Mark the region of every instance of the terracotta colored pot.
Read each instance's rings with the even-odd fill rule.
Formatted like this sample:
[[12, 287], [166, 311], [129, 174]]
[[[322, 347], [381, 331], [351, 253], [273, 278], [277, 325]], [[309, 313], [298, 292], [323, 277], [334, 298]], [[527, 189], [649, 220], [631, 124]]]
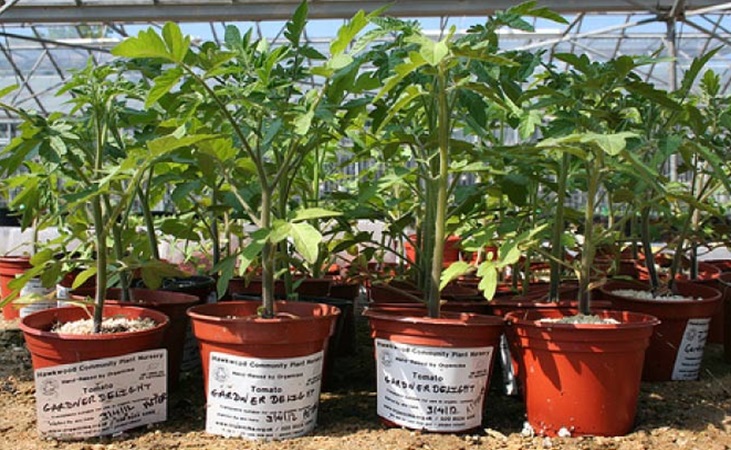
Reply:
[[[130, 319], [141, 318], [152, 318], [158, 325], [148, 330], [132, 332], [89, 335], [77, 335], [61, 334], [50, 332], [51, 327], [57, 323], [64, 323], [88, 318], [89, 314], [85, 309], [78, 307], [68, 307], [47, 309], [29, 315], [20, 320], [20, 328], [23, 332], [26, 345], [31, 354], [34, 369], [40, 369], [59, 365], [112, 357], [159, 348], [162, 346], [163, 337], [169, 323], [168, 317], [163, 313], [149, 309], [127, 306], [110, 306], [104, 306], [103, 316], [108, 317], [121, 315]], [[91, 306], [88, 311], [94, 311]]]
[[716, 289], [692, 282], [677, 281], [678, 294], [692, 298], [701, 297], [702, 300], [677, 301], [671, 300], [649, 300], [629, 298], [613, 294], [615, 290], [626, 289], [649, 290], [649, 286], [638, 283], [614, 281], [601, 287], [606, 299], [611, 300], [614, 308], [647, 314], [657, 317], [663, 323], [656, 327], [651, 339], [643, 371], [643, 381], [694, 380], [698, 378], [710, 320], [719, 304], [721, 293]]
[[[560, 300], [556, 302], [549, 302], [545, 300], [547, 293], [537, 300], [532, 296], [520, 296], [497, 298], [489, 303], [489, 313], [501, 317], [505, 317], [510, 313], [517, 311], [526, 311], [537, 310], [541, 311], [564, 310], [575, 310], [579, 303], [575, 300]], [[515, 356], [510, 350], [504, 339], [501, 343], [501, 356], [500, 360], [502, 368], [501, 374], [504, 392], [508, 395], [519, 395], [519, 383], [515, 381], [521, 377], [521, 368]], [[611, 302], [602, 300], [594, 300], [591, 304], [593, 310], [611, 309]], [[572, 294], [576, 287], [569, 285], [560, 290], [564, 290]]]
[[[323, 363], [328, 341], [334, 330], [336, 317], [340, 312], [336, 307], [318, 303], [276, 301], [277, 318], [263, 319], [256, 314], [261, 303], [249, 301], [239, 302], [233, 301], [195, 306], [188, 310], [195, 336], [199, 342], [208, 408], [206, 430], [215, 434], [252, 438], [279, 439], [301, 436], [314, 428], [321, 384]], [[240, 412], [231, 416], [231, 408], [239, 408]]]
[[731, 272], [725, 272], [720, 275], [718, 281], [723, 293], [722, 301], [723, 309], [724, 338], [723, 342], [724, 348], [724, 355], [727, 362], [731, 363]]
[[[23, 256], [4, 256], [0, 258], [0, 298], [5, 299], [12, 291], [8, 285], [12, 280], [21, 275], [28, 269], [32, 268], [29, 257]], [[11, 320], [19, 318], [19, 310], [14, 307], [11, 303], [7, 303], [2, 310], [4, 320]]]
[[[728, 329], [725, 325], [725, 318], [726, 302], [722, 301], [719, 306], [711, 321], [708, 339], [708, 342], [715, 343], [725, 343], [725, 329]], [[731, 260], [706, 260], [705, 262], [719, 269], [721, 275], [710, 283], [711, 287], [715, 288], [722, 292], [725, 292], [725, 286], [721, 283], [720, 279], [723, 274], [727, 272], [731, 272]]]
[[393, 280], [387, 283], [375, 283], [370, 286], [369, 295], [370, 293], [370, 301], [378, 303], [383, 302], [396, 303], [400, 302], [409, 303], [417, 303], [416, 299], [404, 294], [409, 294], [414, 297], [423, 298], [422, 292], [413, 283], [397, 280]]
[[[447, 267], [453, 263], [460, 260], [461, 256], [461, 251], [460, 247], [461, 243], [461, 238], [457, 236], [448, 236], [445, 241], [444, 245], [443, 262], [443, 267]], [[407, 261], [411, 264], [416, 264], [417, 258], [417, 252], [414, 244], [416, 241], [417, 236], [413, 234], [403, 243]]]
[[372, 335], [375, 340], [378, 384], [377, 412], [382, 421], [389, 426], [401, 426], [413, 429], [443, 432], [458, 432], [467, 431], [481, 426], [485, 395], [504, 323], [500, 318], [475, 314], [444, 313], [440, 319], [427, 318], [419, 313], [389, 312], [373, 308], [363, 313], [369, 319]]
[[[138, 288], [130, 289], [130, 302], [126, 303], [121, 301], [123, 291], [119, 288], [108, 288], [106, 297], [105, 305], [132, 306], [147, 308], [163, 313], [168, 317], [170, 322], [164, 334], [163, 345], [168, 350], [168, 385], [170, 389], [177, 389], [183, 353], [183, 347], [189, 322], [186, 312], [188, 308], [200, 303], [199, 297], [192, 295], [176, 292]], [[71, 291], [71, 299], [80, 300], [94, 296], [94, 289], [85, 288]]]
[[[323, 297], [327, 296], [330, 288], [331, 280], [324, 278], [306, 278], [302, 279], [296, 279], [294, 291], [301, 296], [308, 296]], [[229, 281], [229, 287], [228, 292], [232, 297], [234, 294], [257, 295], [261, 295], [262, 287], [262, 281], [259, 277], [252, 280], [247, 285], [244, 279], [240, 278], [234, 278]], [[278, 298], [284, 299], [286, 295], [285, 283], [281, 280], [277, 280], [275, 283], [274, 295]]]
[[[717, 279], [721, 272], [719, 268], [710, 263], [702, 261], [698, 263], [698, 277], [696, 281], [709, 281]], [[649, 273], [646, 264], [646, 260], [642, 259], [636, 263], [636, 267], [638, 274], [638, 280], [645, 281], [649, 280]], [[655, 255], [655, 263], [661, 267], [669, 267], [672, 263], [672, 258], [666, 255]], [[689, 277], [685, 274], [679, 272], [676, 276], [676, 280], [687, 281]], [[684, 259], [681, 264], [683, 268], [689, 267], [689, 260]], [[660, 274], [660, 279], [667, 278], [670, 274]]]
[[273, 319], [262, 319], [257, 316], [259, 302], [245, 301], [235, 301], [195, 306], [189, 309], [187, 313], [191, 319], [194, 335], [199, 340], [206, 390], [208, 381], [208, 369], [211, 351], [241, 356], [260, 358], [284, 358], [306, 356], [324, 350], [328, 339], [334, 331], [336, 317], [341, 312], [335, 307], [318, 303], [277, 301], [276, 306], [277, 311], [295, 315], [296, 319], [281, 317]]
[[545, 318], [559, 318], [575, 312], [552, 309], [511, 312], [506, 317], [508, 324], [506, 331], [512, 352], [519, 362], [528, 421], [539, 435], [555, 436], [564, 427], [572, 436], [585, 435], [619, 436], [628, 433], [632, 429], [636, 412], [643, 362], [653, 328], [659, 322], [652, 316], [621, 311], [605, 311], [596, 313], [603, 317], [616, 319], [622, 323], [614, 325], [578, 324], [563, 324], [540, 322]]

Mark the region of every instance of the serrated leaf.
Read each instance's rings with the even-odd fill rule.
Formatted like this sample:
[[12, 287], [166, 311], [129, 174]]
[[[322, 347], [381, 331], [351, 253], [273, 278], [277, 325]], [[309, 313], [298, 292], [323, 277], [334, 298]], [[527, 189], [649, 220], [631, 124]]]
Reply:
[[481, 278], [479, 283], [478, 288], [487, 300], [492, 300], [497, 289], [498, 279], [498, 271], [495, 265], [491, 261], [486, 261], [479, 266], [478, 274]]
[[219, 262], [212, 270], [219, 273], [219, 276], [217, 282], [217, 297], [221, 298], [227, 293], [229, 281], [234, 277], [234, 271], [236, 267], [236, 257], [233, 254], [219, 261]]
[[316, 262], [319, 254], [319, 244], [322, 240], [322, 235], [311, 225], [305, 222], [291, 223], [290, 237], [291, 235], [295, 249], [299, 252], [306, 261], [311, 264]]
[[154, 85], [149, 92], [144, 107], [149, 108], [157, 102], [162, 97], [170, 91], [180, 80], [183, 74], [183, 69], [176, 67], [167, 71], [154, 79]]
[[129, 37], [112, 49], [112, 55], [130, 58], [159, 58], [174, 62], [178, 60], [169, 52], [163, 40], [153, 28], [147, 28], [149, 29], [140, 31], [136, 37]]
[[457, 261], [452, 263], [448, 268], [442, 271], [439, 289], [441, 291], [449, 283], [455, 279], [468, 273], [474, 270], [474, 267], [468, 263], [464, 261]]
[[168, 22], [164, 25], [162, 33], [164, 40], [174, 61], [179, 62], [183, 61], [189, 49], [190, 39], [188, 36], [183, 36], [179, 25], [173, 22]]

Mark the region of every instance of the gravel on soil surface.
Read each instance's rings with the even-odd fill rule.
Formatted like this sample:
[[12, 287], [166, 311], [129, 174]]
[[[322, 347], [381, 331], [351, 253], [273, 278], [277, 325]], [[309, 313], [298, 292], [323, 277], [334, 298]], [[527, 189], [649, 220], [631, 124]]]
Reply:
[[704, 364], [699, 381], [648, 383], [642, 384], [635, 431], [624, 437], [574, 437], [548, 438], [522, 433], [526, 412], [520, 398], [504, 396], [498, 389], [499, 381], [494, 379], [487, 399], [483, 427], [475, 433], [462, 435], [426, 433], [382, 426], [376, 416], [376, 403], [373, 352], [365, 321], [359, 320], [358, 353], [337, 359], [329, 370], [320, 405], [318, 426], [312, 435], [280, 442], [259, 442], [223, 438], [205, 433], [205, 405], [200, 371], [184, 374], [178, 391], [171, 394], [169, 421], [109, 437], [77, 442], [64, 442], [40, 439], [36, 431], [33, 375], [28, 354], [17, 330], [0, 322], [0, 450], [53, 449], [83, 450], [166, 449], [342, 450], [472, 450], [485, 449], [651, 450], [680, 449], [731, 450], [731, 366], [722, 360], [723, 350], [718, 344], [709, 345], [704, 355]]

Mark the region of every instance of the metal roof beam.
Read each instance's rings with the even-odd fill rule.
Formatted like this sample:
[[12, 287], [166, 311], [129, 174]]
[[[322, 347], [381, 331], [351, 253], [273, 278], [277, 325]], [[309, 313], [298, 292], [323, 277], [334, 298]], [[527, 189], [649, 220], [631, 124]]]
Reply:
[[[88, 3], [61, 5], [57, 1], [52, 4], [41, 2], [20, 2], [0, 15], [0, 23], [8, 24], [29, 23], [77, 23], [175, 21], [182, 22], [284, 20], [290, 18], [298, 4], [299, 0], [281, 0], [277, 2], [252, 0], [230, 3], [210, 2], [152, 3], [146, 4], [117, 2], [102, 4], [92, 4]], [[394, 16], [423, 17], [452, 16], [483, 16], [517, 4], [515, 0], [499, 0], [488, 2], [477, 0], [468, 0], [448, 2], [441, 0], [360, 1], [350, 0], [327, 0], [309, 3], [310, 19], [348, 18], [359, 10], [371, 11], [389, 4], [388, 14]], [[624, 12], [653, 11], [658, 5], [672, 7], [673, 3], [667, 1], [649, 0], [618, 1], [614, 0], [597, 0], [592, 2], [573, 0], [544, 0], [540, 5], [560, 13], [599, 12]], [[696, 0], [691, 6], [699, 10], [718, 7], [718, 2], [711, 0]]]

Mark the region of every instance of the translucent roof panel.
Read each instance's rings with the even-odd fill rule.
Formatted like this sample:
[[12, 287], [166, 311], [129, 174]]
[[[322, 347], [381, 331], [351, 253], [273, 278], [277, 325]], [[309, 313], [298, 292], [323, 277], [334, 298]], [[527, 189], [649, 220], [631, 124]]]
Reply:
[[[258, 36], [274, 41], [280, 39], [283, 25], [299, 2], [295, 0], [272, 2], [253, 0], [6, 0], [0, 3], [0, 87], [16, 84], [21, 87], [6, 99], [17, 105], [46, 112], [62, 109], [64, 100], [54, 94], [73, 69], [82, 67], [89, 61], [102, 62], [111, 59], [110, 49], [127, 36], [149, 26], [158, 27], [167, 20], [180, 21], [184, 31], [199, 41], [221, 39], [225, 24], [235, 24], [245, 29], [252, 28]], [[731, 83], [731, 2], [680, 0], [600, 0], [596, 1], [551, 0], [539, 2], [562, 13], [569, 23], [565, 25], [539, 20], [535, 22], [535, 32], [529, 33], [504, 30], [501, 41], [505, 48], [546, 50], [549, 58], [551, 52], [583, 53], [596, 60], [604, 60], [620, 55], [676, 55], [674, 61], [646, 67], [643, 73], [648, 80], [664, 88], [671, 88], [673, 72], [679, 80], [694, 57], [716, 48], [722, 48], [708, 65], [722, 76], [722, 85], [727, 92]], [[435, 37], [451, 25], [463, 31], [473, 24], [482, 22], [487, 14], [520, 2], [503, 0], [489, 2], [473, 0], [454, 1], [394, 1], [388, 13], [420, 20], [424, 29], [433, 31]], [[339, 26], [359, 8], [372, 9], [392, 2], [337, 0], [321, 0], [310, 2], [310, 18], [305, 36], [323, 52], [327, 51], [331, 38]]]

